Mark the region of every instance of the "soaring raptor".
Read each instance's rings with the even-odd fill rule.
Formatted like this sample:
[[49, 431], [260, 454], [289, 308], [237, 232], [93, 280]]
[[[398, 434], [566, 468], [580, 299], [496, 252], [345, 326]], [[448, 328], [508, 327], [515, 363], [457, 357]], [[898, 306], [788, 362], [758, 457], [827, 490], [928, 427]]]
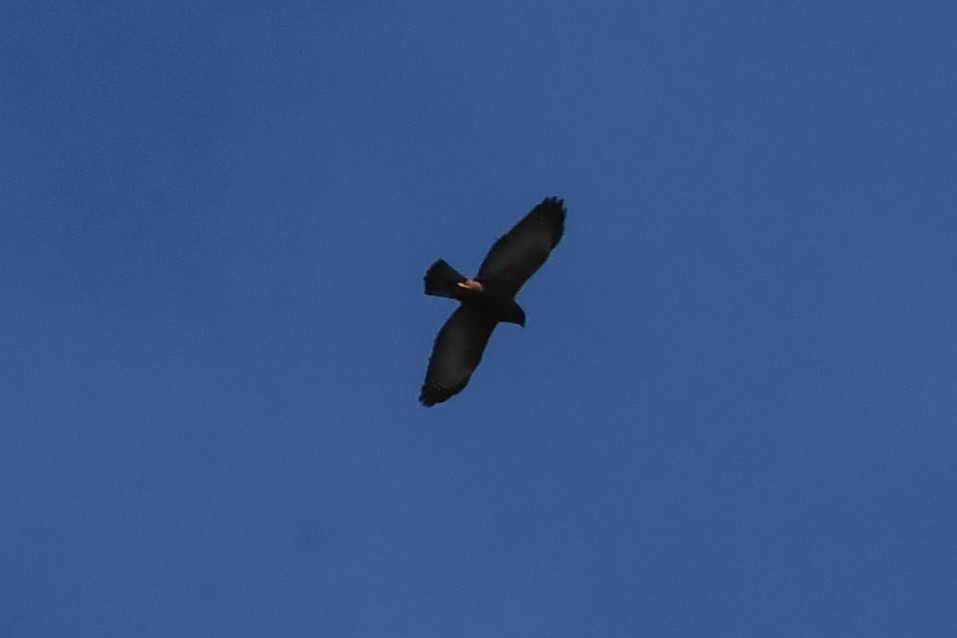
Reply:
[[562, 198], [549, 197], [545, 199], [514, 227], [494, 243], [481, 265], [476, 278], [466, 278], [442, 259], [433, 263], [424, 277], [426, 295], [448, 297], [459, 301], [460, 305], [443, 326], [436, 337], [419, 401], [429, 407], [442, 402], [463, 390], [480, 361], [493, 330], [500, 321], [525, 326], [525, 312], [513, 299], [521, 287], [541, 266], [562, 237], [566, 212]]

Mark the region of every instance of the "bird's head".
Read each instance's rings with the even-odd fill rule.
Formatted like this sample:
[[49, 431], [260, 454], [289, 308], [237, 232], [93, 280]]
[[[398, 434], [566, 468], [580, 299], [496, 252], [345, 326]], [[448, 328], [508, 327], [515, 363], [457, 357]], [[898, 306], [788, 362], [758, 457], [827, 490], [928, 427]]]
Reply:
[[504, 316], [503, 321], [517, 324], [522, 327], [525, 327], [526, 316], [524, 311], [517, 303], [513, 302], [507, 307]]

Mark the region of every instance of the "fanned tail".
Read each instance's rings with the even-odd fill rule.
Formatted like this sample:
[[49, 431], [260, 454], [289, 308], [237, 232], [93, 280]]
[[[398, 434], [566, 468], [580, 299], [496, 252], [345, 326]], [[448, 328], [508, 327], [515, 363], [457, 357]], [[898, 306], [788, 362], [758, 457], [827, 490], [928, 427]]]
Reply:
[[458, 299], [458, 289], [455, 285], [467, 279], [443, 260], [438, 260], [429, 268], [424, 278], [425, 290], [425, 295], [439, 296]]

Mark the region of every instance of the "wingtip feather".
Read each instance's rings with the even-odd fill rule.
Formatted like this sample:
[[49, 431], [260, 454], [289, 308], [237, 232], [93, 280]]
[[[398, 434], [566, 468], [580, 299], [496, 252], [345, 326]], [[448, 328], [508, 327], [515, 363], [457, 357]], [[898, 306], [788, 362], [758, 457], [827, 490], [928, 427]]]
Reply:
[[564, 204], [564, 199], [556, 196], [550, 196], [544, 198], [540, 204], [532, 211], [532, 215], [536, 215], [546, 220], [552, 228], [553, 236], [553, 244], [556, 245], [563, 235], [564, 231], [564, 225], [567, 214], [567, 210]]
[[438, 384], [432, 383], [425, 383], [422, 387], [419, 398], [420, 403], [426, 407], [432, 407], [447, 400], [464, 389], [466, 383], [462, 383], [460, 386], [453, 388], [448, 388]]

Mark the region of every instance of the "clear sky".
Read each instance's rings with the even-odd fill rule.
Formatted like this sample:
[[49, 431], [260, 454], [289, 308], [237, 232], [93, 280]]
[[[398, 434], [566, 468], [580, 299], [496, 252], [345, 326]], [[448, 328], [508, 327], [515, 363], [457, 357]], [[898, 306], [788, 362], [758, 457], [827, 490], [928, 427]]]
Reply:
[[[383, 636], [928, 637], [957, 636], [957, 7], [953, 2], [269, 2], [8, 2], [0, 8], [0, 636]], [[431, 410], [416, 403], [432, 340], [456, 303], [422, 295], [422, 274], [437, 257], [473, 275], [490, 244], [547, 194], [566, 198], [566, 237], [520, 295], [528, 324], [500, 326], [467, 390]]]

